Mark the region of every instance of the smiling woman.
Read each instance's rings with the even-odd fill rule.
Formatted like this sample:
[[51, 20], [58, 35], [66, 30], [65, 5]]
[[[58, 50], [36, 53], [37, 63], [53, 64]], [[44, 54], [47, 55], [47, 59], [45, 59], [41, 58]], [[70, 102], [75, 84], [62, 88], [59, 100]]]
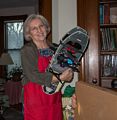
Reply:
[[[58, 81], [58, 78], [52, 73], [47, 70], [49, 63], [53, 53], [48, 43], [47, 42], [47, 35], [49, 34], [50, 28], [50, 27], [46, 18], [41, 15], [31, 14], [26, 20], [24, 24], [24, 31], [25, 39], [30, 42], [26, 43], [21, 50], [21, 58], [24, 76], [22, 81], [23, 85], [24, 93], [24, 119], [27, 120], [53, 120], [63, 120], [62, 117], [62, 104], [61, 91], [56, 92], [55, 94], [51, 95], [46, 94], [43, 90], [43, 85], [49, 87], [51, 87], [55, 82], [55, 85]], [[72, 70], [69, 68], [70, 69], [66, 69], [60, 76], [60, 80], [68, 82], [72, 80], [73, 74]], [[45, 115], [46, 113], [46, 117]]]

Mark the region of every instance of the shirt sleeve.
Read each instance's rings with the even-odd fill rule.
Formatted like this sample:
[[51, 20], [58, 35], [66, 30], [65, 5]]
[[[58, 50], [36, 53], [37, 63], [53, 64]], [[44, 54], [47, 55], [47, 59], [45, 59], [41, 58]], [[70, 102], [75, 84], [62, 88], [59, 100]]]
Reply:
[[41, 85], [46, 85], [44, 86], [50, 87], [51, 85], [52, 75], [53, 74], [47, 71], [45, 73], [41, 73], [38, 71], [38, 67], [37, 63], [38, 59], [38, 53], [36, 56], [36, 52], [32, 49], [34, 48], [28, 47], [21, 50], [21, 59], [23, 70], [24, 76], [23, 80], [25, 85], [26, 80], [27, 81], [29, 81], [34, 82]]

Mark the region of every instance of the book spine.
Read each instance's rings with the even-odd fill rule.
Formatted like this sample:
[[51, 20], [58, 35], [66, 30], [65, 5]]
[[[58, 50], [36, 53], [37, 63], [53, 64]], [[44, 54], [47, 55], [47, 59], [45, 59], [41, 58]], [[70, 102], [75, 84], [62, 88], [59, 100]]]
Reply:
[[111, 45], [110, 43], [112, 50], [116, 50], [117, 49], [117, 45], [116, 41], [117, 43], [115, 36], [115, 28], [110, 28], [111, 41]]
[[104, 5], [102, 3], [100, 6], [100, 24], [103, 24], [104, 22], [103, 23], [104, 19]]
[[104, 4], [104, 24], [109, 24], [110, 22], [110, 4]]

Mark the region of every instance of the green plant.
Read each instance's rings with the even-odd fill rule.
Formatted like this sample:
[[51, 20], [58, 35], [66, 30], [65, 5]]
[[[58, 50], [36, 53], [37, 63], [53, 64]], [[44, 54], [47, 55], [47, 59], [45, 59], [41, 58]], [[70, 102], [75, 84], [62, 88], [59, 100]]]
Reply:
[[21, 67], [20, 65], [20, 67], [16, 66], [15, 67], [14, 66], [8, 74], [7, 78], [10, 79], [17, 81], [17, 80], [21, 80], [21, 78], [23, 71]]

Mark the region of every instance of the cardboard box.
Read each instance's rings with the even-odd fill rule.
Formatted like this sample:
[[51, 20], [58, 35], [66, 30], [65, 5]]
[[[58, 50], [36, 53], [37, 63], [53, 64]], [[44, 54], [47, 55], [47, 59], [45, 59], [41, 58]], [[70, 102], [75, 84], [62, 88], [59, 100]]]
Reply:
[[77, 106], [76, 110], [77, 112], [75, 113], [76, 119], [77, 120], [117, 120], [117, 92], [109, 90], [105, 88], [102, 88], [97, 86], [91, 85], [87, 83], [79, 81], [79, 82], [76, 83], [76, 92], [78, 108]]

